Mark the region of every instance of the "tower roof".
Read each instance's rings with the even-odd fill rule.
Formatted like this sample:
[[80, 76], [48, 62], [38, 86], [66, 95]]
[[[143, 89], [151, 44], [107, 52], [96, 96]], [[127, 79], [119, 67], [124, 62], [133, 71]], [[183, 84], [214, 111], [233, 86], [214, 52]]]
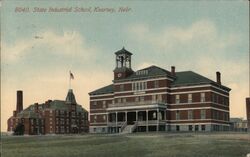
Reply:
[[121, 54], [125, 54], [132, 55], [132, 53], [128, 51], [123, 47], [122, 49], [114, 53], [117, 55]]
[[76, 104], [76, 101], [75, 96], [72, 89], [69, 89], [68, 94], [67, 92], [66, 103], [72, 103]]

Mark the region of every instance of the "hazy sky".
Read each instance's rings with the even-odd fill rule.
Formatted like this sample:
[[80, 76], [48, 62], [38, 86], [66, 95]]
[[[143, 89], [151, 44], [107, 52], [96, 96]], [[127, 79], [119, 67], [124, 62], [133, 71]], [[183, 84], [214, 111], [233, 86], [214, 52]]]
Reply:
[[[2, 132], [7, 129], [7, 120], [12, 114], [16, 106], [16, 90], [24, 90], [24, 108], [36, 102], [41, 103], [49, 99], [65, 99], [67, 93], [69, 81], [69, 69], [73, 72], [75, 79], [71, 82], [78, 103], [88, 110], [89, 106], [89, 98], [88, 93], [100, 87], [110, 84], [113, 78], [113, 70], [115, 66], [114, 52], [124, 47], [132, 53], [132, 68], [136, 70], [154, 64], [169, 70], [172, 65], [176, 66], [176, 71], [183, 71], [192, 70], [214, 80], [216, 71], [220, 71], [222, 75], [222, 83], [232, 89], [230, 96], [230, 117], [246, 117], [245, 104], [245, 99], [249, 94], [249, 84], [248, 80], [249, 72], [249, 14], [248, 1], [156, 1], [111, 1], [107, 2], [99, 1], [33, 1], [18, 1], [11, 0], [2, 2], [1, 15], [1, 115]], [[33, 12], [34, 7], [47, 8], [53, 8], [72, 7], [72, 12]], [[95, 7], [116, 9], [116, 12], [94, 12]], [[81, 8], [91, 8], [92, 12], [73, 12], [76, 7]], [[29, 13], [15, 12], [16, 7], [22, 7], [29, 8]], [[126, 7], [130, 8], [128, 12], [118, 12], [119, 7]]]

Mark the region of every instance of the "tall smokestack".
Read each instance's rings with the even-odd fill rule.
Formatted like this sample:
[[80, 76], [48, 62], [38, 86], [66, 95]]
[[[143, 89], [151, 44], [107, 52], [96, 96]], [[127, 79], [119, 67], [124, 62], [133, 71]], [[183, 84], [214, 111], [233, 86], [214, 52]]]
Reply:
[[247, 98], [246, 99], [246, 113], [248, 125], [248, 130], [250, 133], [250, 97], [249, 97]]
[[216, 74], [217, 83], [221, 85], [221, 76], [220, 72], [217, 71]]
[[175, 66], [171, 66], [171, 73], [174, 77], [175, 75]]
[[17, 90], [17, 99], [16, 112], [19, 113], [23, 110], [23, 91], [19, 90], [18, 92]]

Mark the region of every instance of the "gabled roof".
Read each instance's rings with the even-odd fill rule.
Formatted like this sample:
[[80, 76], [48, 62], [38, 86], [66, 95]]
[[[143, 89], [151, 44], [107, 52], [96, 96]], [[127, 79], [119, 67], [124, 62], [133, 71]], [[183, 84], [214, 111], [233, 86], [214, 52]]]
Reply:
[[218, 86], [226, 90], [230, 91], [231, 89], [225, 86], [221, 85], [220, 85], [216, 82], [208, 78], [196, 73], [192, 71], [184, 71], [182, 72], [176, 72], [176, 78], [173, 83], [172, 81], [171, 87], [172, 85], [172, 87], [183, 86], [198, 85], [205, 84], [212, 84], [216, 86]]
[[184, 71], [182, 72], [176, 72], [176, 78], [174, 82], [173, 81], [172, 86], [179, 86], [186, 85], [201, 84], [207, 83], [211, 83], [215, 82], [207, 78], [192, 71]]
[[104, 94], [113, 93], [113, 84], [110, 84], [110, 85], [103, 87], [89, 93], [89, 95], [93, 95]]

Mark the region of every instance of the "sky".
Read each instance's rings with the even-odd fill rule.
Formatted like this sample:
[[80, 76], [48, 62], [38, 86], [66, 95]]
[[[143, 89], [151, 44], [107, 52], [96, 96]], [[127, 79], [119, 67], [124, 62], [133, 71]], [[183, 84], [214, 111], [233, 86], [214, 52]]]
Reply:
[[[7, 119], [11, 116], [16, 107], [16, 90], [23, 90], [25, 108], [34, 103], [42, 103], [49, 99], [54, 99], [64, 100], [69, 88], [69, 69], [74, 75], [72, 82], [72, 87], [78, 103], [82, 105], [85, 109], [89, 110], [89, 92], [112, 83], [115, 64], [115, 57], [114, 53], [124, 47], [133, 54], [132, 59], [132, 69], [137, 70], [154, 65], [170, 70], [170, 66], [175, 66], [177, 71], [193, 71], [216, 81], [216, 70], [221, 72], [222, 84], [232, 89], [230, 93], [230, 117], [239, 117], [246, 118], [245, 98], [249, 96], [249, 10], [247, 1], [159, 1], [105, 1], [107, 2], [93, 0], [89, 1], [36, 1], [26, 1], [4, 0], [1, 5], [1, 131], [7, 131]], [[71, 12], [49, 12], [49, 8], [72, 8]], [[35, 8], [45, 8], [47, 12], [34, 12]], [[74, 12], [79, 8], [85, 9], [85, 12]], [[128, 9], [124, 12], [119, 12], [120, 7]], [[17, 12], [21, 8], [26, 8], [26, 12]], [[92, 12], [87, 12], [87, 8]]]

